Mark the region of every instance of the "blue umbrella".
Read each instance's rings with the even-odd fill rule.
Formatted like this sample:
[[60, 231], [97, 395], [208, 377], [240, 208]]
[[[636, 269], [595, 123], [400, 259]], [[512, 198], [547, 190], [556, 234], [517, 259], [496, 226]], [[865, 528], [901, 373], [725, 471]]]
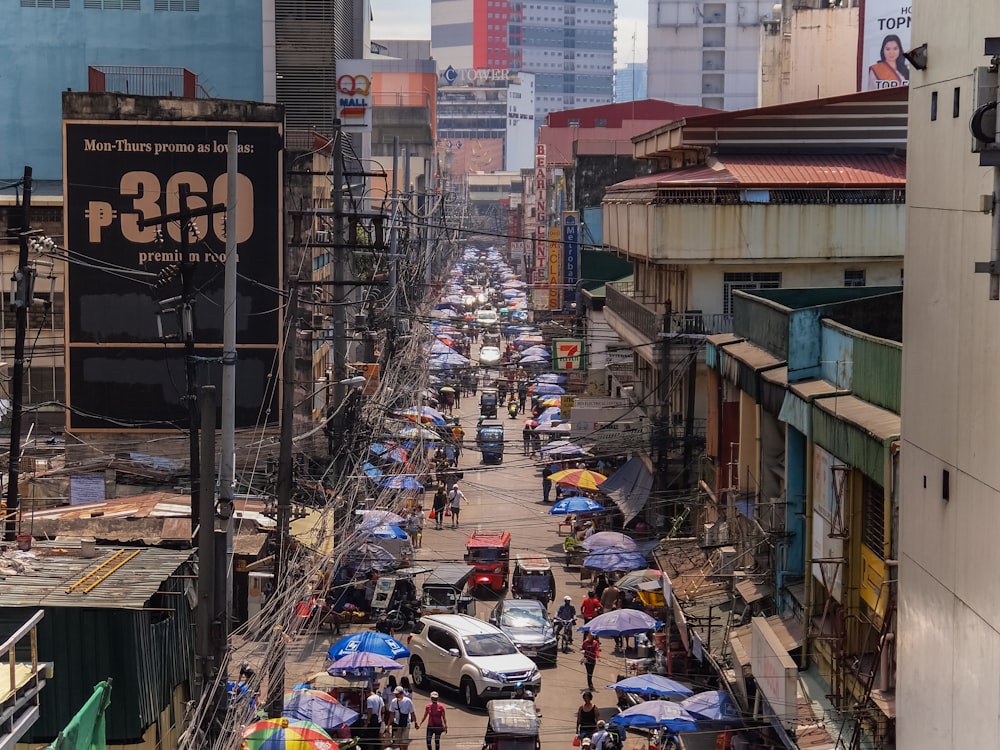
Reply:
[[556, 515], [575, 513], [583, 513], [600, 511], [604, 510], [603, 506], [595, 500], [587, 497], [578, 496], [561, 499], [550, 508], [549, 513]]
[[630, 552], [612, 548], [592, 552], [583, 560], [583, 567], [609, 572], [623, 572], [641, 569], [647, 567], [646, 558], [642, 553]]
[[362, 468], [367, 477], [378, 480], [383, 474], [382, 470], [375, 466], [369, 462], [365, 462]]
[[327, 655], [328, 660], [335, 661], [351, 654], [365, 653], [374, 654], [392, 659], [408, 658], [410, 654], [409, 649], [404, 645], [389, 635], [375, 631], [362, 631], [344, 637], [335, 642], [330, 648]]
[[637, 728], [652, 729], [663, 728], [673, 732], [694, 731], [697, 727], [693, 716], [675, 703], [661, 700], [653, 700], [644, 702], [629, 708], [610, 719], [613, 726], [623, 726]]
[[561, 407], [548, 407], [538, 415], [537, 421], [540, 422], [550, 421], [554, 419], [561, 418]]
[[559, 384], [567, 382], [567, 376], [554, 373], [539, 374], [535, 379], [535, 382], [539, 384], [543, 383], [554, 384]]
[[303, 690], [299, 689], [285, 694], [285, 704], [281, 715], [292, 721], [310, 721], [325, 729], [333, 729], [345, 724], [353, 724], [359, 716], [357, 712], [339, 703], [326, 693], [307, 689]]
[[549, 365], [549, 360], [545, 357], [537, 355], [528, 355], [530, 356], [525, 356], [518, 360], [518, 365], [537, 365], [542, 364]]
[[382, 443], [372, 443], [369, 447], [370, 452], [377, 456], [382, 456], [389, 451], [389, 447]]
[[594, 618], [587, 624], [578, 629], [582, 631], [589, 631], [598, 637], [612, 637], [637, 635], [653, 629], [661, 623], [640, 610], [628, 609], [608, 611]]
[[543, 382], [536, 384], [532, 392], [535, 395], [561, 395], [566, 393], [565, 388], [555, 383]]
[[388, 539], [405, 539], [409, 537], [403, 529], [398, 526], [390, 524], [385, 524], [365, 529], [365, 533], [372, 536]]
[[653, 674], [644, 674], [627, 678], [606, 686], [607, 688], [645, 696], [689, 696], [693, 695], [693, 690], [678, 682], [664, 676]]
[[405, 475], [394, 475], [382, 481], [379, 486], [388, 489], [415, 490], [423, 490], [423, 485], [411, 476]]
[[741, 717], [737, 706], [728, 692], [720, 690], [697, 693], [682, 701], [678, 704], [697, 719], [720, 721], [739, 721]]
[[530, 356], [534, 355], [551, 358], [551, 354], [548, 349], [539, 345], [534, 345], [520, 352], [524, 356]]

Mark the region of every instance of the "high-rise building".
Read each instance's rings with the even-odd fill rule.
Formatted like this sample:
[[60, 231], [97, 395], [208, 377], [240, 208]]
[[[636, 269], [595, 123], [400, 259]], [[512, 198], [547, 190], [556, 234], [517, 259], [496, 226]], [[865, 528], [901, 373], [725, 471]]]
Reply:
[[761, 22], [780, 17], [780, 12], [775, 12], [775, 0], [718, 0], [714, 2], [696, 3], [685, 0], [651, 0], [649, 4], [648, 57], [648, 94], [650, 98], [727, 110], [748, 109], [759, 105], [761, 30]]
[[432, 52], [447, 80], [460, 82], [468, 70], [509, 70], [535, 74], [535, 122], [539, 126], [548, 112], [583, 106], [611, 103], [613, 95], [613, 76], [615, 0], [550, 0], [544, 1], [500, 0], [439, 0], [432, 4]]
[[648, 79], [648, 67], [646, 63], [628, 63], [625, 67], [615, 70], [614, 87], [614, 99], [616, 103], [636, 101], [647, 99]]
[[525, 0], [511, 4], [510, 38], [512, 62], [522, 70], [536, 74], [536, 125], [540, 126], [549, 112], [611, 103], [613, 96], [613, 73], [615, 30], [615, 0], [543, 0], [535, 1]]
[[318, 0], [306, 4], [296, 0], [258, 0], [254, 2], [201, 2], [194, 0], [141, 0], [81, 2], [66, 0], [25, 0], [0, 7], [0, 46], [17, 62], [18, 75], [5, 78], [0, 97], [0, 178], [18, 177], [25, 163], [33, 167], [35, 179], [59, 181], [62, 172], [60, 91], [104, 90], [140, 95], [238, 99], [284, 104], [286, 116], [286, 145], [295, 146], [296, 133], [305, 133], [302, 144], [311, 145], [310, 129], [329, 131], [333, 125], [336, 58], [360, 57], [367, 48], [367, 0]]

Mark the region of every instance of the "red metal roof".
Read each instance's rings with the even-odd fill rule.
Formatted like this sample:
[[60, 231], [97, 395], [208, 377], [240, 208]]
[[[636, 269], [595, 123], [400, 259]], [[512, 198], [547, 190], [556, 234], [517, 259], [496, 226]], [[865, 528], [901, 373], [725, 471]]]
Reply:
[[846, 154], [842, 155], [734, 155], [721, 157], [711, 163], [715, 166], [702, 165], [654, 174], [622, 182], [612, 186], [612, 190], [630, 190], [655, 187], [712, 186], [758, 188], [781, 187], [852, 187], [857, 186], [895, 188], [906, 187], [905, 157], [877, 154]]
[[596, 127], [595, 121], [600, 118], [606, 122], [601, 127], [622, 127], [622, 123], [631, 120], [657, 120], [664, 123], [703, 115], [720, 114], [720, 110], [653, 99], [630, 102], [617, 103], [552, 112], [547, 115], [546, 125], [553, 128], [561, 128], [570, 127], [571, 120], [578, 124], [572, 127], [589, 128]]

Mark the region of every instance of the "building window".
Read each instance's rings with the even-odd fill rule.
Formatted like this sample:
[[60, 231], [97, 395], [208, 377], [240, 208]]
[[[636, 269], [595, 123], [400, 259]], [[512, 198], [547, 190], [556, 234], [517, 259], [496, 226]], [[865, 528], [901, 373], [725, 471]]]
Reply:
[[70, 9], [70, 0], [21, 0], [20, 7], [41, 8]]
[[84, 9], [117, 10], [140, 10], [140, 0], [84, 0]]
[[862, 481], [862, 541], [867, 548], [880, 559], [885, 559], [885, 501], [883, 488], [864, 475]]
[[154, 11], [183, 11], [198, 12], [200, 0], [154, 0]]
[[732, 315], [732, 293], [736, 290], [748, 290], [775, 289], [781, 287], [781, 272], [736, 272], [734, 273], [724, 273], [724, 288], [723, 311], [724, 315]]
[[866, 273], [864, 269], [850, 269], [844, 271], [844, 287], [866, 287]]

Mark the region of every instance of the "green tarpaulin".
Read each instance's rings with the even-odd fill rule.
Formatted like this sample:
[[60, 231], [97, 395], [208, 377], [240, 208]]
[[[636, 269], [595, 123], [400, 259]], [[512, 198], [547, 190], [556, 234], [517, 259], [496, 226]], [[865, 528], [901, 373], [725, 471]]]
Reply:
[[111, 679], [95, 686], [93, 694], [52, 744], [46, 750], [106, 750], [105, 725], [105, 711], [110, 703]]

